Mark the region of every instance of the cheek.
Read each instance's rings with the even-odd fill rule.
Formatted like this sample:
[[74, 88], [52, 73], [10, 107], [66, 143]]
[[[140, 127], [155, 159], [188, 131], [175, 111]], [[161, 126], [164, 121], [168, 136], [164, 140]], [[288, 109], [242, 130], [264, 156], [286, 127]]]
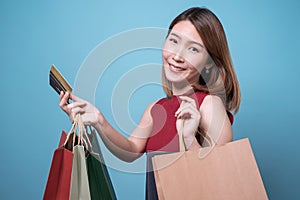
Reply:
[[199, 72], [201, 72], [205, 66], [207, 62], [207, 56], [200, 56], [198, 57], [193, 58], [195, 59], [190, 59], [189, 61], [192, 66]]
[[164, 49], [163, 48], [162, 53], [163, 62], [167, 62], [168, 58], [172, 55], [171, 54], [168, 50]]
[[197, 67], [196, 69], [196, 67], [192, 67], [191, 69], [190, 67], [190, 75], [193, 77], [199, 77], [199, 76], [201, 73], [201, 69]]
[[195, 70], [199, 72], [200, 74], [201, 72], [205, 66], [204, 63], [200, 63], [195, 66]]
[[162, 54], [164, 58], [168, 58], [173, 55], [174, 55], [175, 51], [176, 53], [176, 47], [175, 49], [174, 45], [171, 45], [167, 42], [165, 42], [165, 43], [162, 50]]

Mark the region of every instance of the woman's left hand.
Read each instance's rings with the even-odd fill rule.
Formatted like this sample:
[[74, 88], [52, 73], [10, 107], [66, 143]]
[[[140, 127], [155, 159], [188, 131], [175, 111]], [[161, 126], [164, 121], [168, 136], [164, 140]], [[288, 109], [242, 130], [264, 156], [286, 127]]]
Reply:
[[[179, 96], [179, 97], [182, 101], [179, 108], [176, 112], [174, 117], [177, 117], [176, 125], [177, 131], [178, 132], [183, 129], [183, 135], [185, 144], [188, 149], [194, 141], [195, 139], [195, 135], [197, 131], [200, 121], [201, 117], [200, 112], [197, 107], [195, 100], [189, 97], [185, 96]], [[184, 124], [183, 125], [182, 120], [184, 120]]]

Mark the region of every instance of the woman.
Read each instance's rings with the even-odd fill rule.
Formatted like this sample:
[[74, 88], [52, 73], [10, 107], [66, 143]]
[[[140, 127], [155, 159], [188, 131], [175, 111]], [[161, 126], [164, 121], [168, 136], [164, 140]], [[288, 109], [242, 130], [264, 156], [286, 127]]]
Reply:
[[[178, 132], [182, 131], [186, 150], [192, 150], [201, 148], [204, 144], [203, 137], [207, 137], [213, 139], [215, 143], [222, 144], [232, 141], [232, 117], [229, 111], [237, 112], [240, 104], [240, 91], [239, 86], [232, 63], [225, 34], [222, 25], [216, 16], [209, 9], [195, 7], [185, 11], [175, 18], [169, 27], [169, 31], [163, 48], [162, 55], [163, 64], [162, 69], [162, 79], [163, 87], [167, 97], [152, 103], [146, 108], [138, 125], [128, 138], [117, 132], [109, 123], [98, 109], [89, 103], [72, 94], [66, 93], [60, 95], [60, 107], [68, 114], [72, 121], [77, 112], [81, 114], [84, 124], [93, 126], [97, 131], [105, 144], [110, 151], [119, 158], [130, 163], [141, 156], [144, 152], [159, 151], [175, 152], [179, 151]], [[71, 99], [74, 103], [68, 104], [67, 99]]]

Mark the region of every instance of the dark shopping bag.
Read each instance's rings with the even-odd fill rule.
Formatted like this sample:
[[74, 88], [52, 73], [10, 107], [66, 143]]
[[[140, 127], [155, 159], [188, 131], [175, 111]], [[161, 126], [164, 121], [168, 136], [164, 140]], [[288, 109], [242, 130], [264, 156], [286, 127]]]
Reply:
[[168, 152], [164, 152], [155, 151], [151, 152], [147, 152], [146, 155], [147, 159], [146, 174], [146, 192], [145, 190], [146, 196], [146, 200], [158, 200], [158, 196], [157, 192], [155, 179], [153, 167], [152, 158], [155, 156], [165, 154], [169, 154]]
[[90, 190], [91, 198], [93, 200], [116, 200], [116, 196], [110, 177], [102, 155], [101, 151], [95, 130], [90, 128], [90, 132], [91, 132], [88, 136], [91, 142], [92, 146], [92, 150], [89, 154], [86, 159], [87, 170]]

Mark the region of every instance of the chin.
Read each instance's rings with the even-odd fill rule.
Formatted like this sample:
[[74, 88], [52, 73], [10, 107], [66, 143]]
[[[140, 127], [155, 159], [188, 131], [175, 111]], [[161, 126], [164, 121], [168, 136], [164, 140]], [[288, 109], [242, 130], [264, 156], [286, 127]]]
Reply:
[[186, 78], [184, 76], [180, 75], [168, 74], [166, 71], [165, 75], [166, 73], [166, 79], [171, 82], [174, 83], [186, 83], [188, 82]]

